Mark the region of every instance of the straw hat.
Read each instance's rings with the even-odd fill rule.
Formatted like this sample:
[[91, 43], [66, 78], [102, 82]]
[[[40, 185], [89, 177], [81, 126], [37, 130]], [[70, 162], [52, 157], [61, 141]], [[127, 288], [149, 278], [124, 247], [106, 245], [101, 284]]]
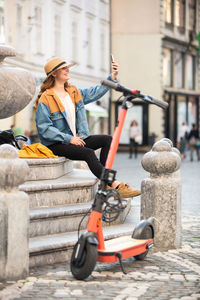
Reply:
[[69, 68], [75, 65], [76, 64], [75, 62], [67, 63], [62, 59], [58, 57], [54, 57], [47, 61], [47, 62], [44, 67], [45, 72], [47, 76], [51, 75], [53, 71], [60, 69], [64, 67], [68, 67]]

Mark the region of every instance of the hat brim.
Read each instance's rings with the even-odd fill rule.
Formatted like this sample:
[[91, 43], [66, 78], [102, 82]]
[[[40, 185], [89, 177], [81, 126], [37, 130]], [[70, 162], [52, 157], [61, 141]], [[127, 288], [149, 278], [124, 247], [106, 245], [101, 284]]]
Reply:
[[71, 63], [67, 63], [63, 64], [59, 67], [54, 70], [52, 70], [47, 76], [48, 78], [51, 74], [52, 76], [52, 73], [56, 71], [65, 67], [70, 68], [78, 63], [74, 62], [69, 62]]
[[68, 69], [69, 68], [77, 64], [76, 62], [72, 62], [68, 64], [67, 65]]

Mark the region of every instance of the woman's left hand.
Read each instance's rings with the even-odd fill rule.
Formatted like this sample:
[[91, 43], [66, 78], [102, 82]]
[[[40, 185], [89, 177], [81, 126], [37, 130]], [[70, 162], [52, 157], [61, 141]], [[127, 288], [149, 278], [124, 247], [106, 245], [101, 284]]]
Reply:
[[112, 75], [111, 73], [112, 80], [115, 80], [118, 74], [119, 70], [119, 66], [117, 62], [113, 61], [112, 64]]

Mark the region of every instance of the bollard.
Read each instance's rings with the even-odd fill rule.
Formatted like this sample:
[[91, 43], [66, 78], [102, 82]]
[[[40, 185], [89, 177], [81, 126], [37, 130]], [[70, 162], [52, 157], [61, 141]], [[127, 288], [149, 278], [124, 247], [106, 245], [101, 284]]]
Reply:
[[21, 159], [19, 159], [17, 151], [13, 146], [6, 144], [0, 146], [0, 280], [15, 280], [25, 278], [29, 272], [29, 248], [28, 241], [29, 243], [28, 235], [29, 213], [29, 199], [27, 194], [21, 191], [19, 191], [18, 186], [24, 182], [29, 170], [27, 163]]
[[141, 184], [141, 219], [147, 219], [150, 217], [154, 217], [154, 244], [157, 249], [167, 250], [181, 247], [181, 183], [180, 170], [181, 160], [179, 150], [173, 147], [172, 142], [168, 139], [164, 138], [153, 145], [152, 150], [145, 154], [142, 159], [142, 165], [145, 170], [150, 173], [150, 178], [144, 179]]

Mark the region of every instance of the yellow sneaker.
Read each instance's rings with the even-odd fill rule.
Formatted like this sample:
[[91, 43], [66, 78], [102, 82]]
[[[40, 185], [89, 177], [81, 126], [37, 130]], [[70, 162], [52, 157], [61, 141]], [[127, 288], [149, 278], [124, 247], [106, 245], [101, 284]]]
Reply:
[[138, 196], [142, 193], [141, 192], [140, 190], [133, 189], [127, 184], [123, 182], [121, 182], [117, 189], [117, 190], [122, 197], [123, 198], [129, 198]]

